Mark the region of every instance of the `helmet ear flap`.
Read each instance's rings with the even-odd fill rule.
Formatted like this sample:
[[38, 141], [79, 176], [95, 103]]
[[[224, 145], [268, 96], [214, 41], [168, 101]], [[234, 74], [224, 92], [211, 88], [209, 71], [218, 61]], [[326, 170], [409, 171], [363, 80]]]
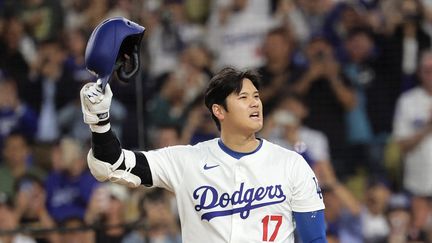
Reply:
[[131, 54], [130, 56], [124, 57], [125, 56], [119, 57], [118, 66], [116, 69], [116, 72], [118, 79], [124, 82], [128, 82], [138, 71], [140, 66], [140, 62], [139, 57], [138, 48], [135, 44], [134, 50]]

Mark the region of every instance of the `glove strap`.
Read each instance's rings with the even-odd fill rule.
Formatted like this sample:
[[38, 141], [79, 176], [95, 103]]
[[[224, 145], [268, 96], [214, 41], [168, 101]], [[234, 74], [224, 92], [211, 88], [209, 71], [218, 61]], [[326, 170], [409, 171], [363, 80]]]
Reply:
[[104, 125], [110, 122], [109, 115], [109, 113], [107, 112], [105, 113], [97, 114], [97, 116], [99, 120], [99, 122], [95, 125]]
[[108, 124], [110, 121], [110, 119], [106, 119], [108, 120], [100, 121], [96, 124], [96, 125], [100, 126]]

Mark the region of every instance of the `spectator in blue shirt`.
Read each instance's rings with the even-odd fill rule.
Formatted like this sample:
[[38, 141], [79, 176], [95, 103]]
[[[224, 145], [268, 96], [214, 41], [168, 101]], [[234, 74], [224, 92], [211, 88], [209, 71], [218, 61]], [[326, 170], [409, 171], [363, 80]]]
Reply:
[[85, 161], [85, 157], [81, 145], [74, 140], [67, 138], [63, 138], [58, 145], [61, 156], [61, 162], [48, 176], [45, 184], [45, 188], [47, 193], [47, 208], [50, 214], [54, 219], [58, 223], [71, 218], [75, 218], [84, 219], [84, 215], [90, 198], [94, 188], [99, 184], [96, 180], [90, 173], [87, 168]]
[[18, 132], [22, 133], [25, 137], [31, 140], [35, 134], [37, 129], [37, 116], [35, 112], [28, 106], [19, 99], [16, 83], [10, 78], [0, 72], [0, 149], [3, 148], [3, 144], [6, 137], [10, 134], [14, 132]]

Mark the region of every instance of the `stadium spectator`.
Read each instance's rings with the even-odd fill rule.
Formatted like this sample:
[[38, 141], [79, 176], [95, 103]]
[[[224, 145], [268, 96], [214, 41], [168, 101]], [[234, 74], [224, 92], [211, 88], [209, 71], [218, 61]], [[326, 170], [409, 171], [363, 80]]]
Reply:
[[329, 242], [344, 242], [357, 243], [364, 242], [361, 220], [361, 212], [362, 206], [361, 202], [357, 199], [355, 197], [346, 186], [339, 182], [336, 177], [332, 178], [328, 178], [326, 184], [321, 186], [321, 191], [322, 191], [326, 208], [325, 216], [327, 225], [326, 229]]
[[73, 218], [84, 219], [85, 212], [93, 190], [99, 184], [93, 176], [89, 172], [85, 162], [85, 157], [82, 146], [75, 140], [68, 138], [62, 138], [59, 144], [60, 161], [54, 161], [60, 163], [56, 165], [57, 170], [52, 170], [47, 177], [45, 183], [47, 209], [52, 218], [59, 224], [63, 223], [63, 221]]
[[263, 54], [265, 58], [265, 64], [259, 68], [258, 71], [262, 76], [262, 90], [260, 94], [264, 106], [263, 108], [264, 114], [269, 114], [275, 106], [278, 99], [283, 96], [288, 91], [291, 84], [296, 77], [295, 67], [291, 60], [294, 54], [296, 45], [291, 33], [285, 28], [281, 27], [270, 30], [266, 37], [263, 44]]
[[192, 102], [200, 95], [201, 95], [212, 75], [211, 68], [211, 60], [209, 56], [208, 50], [199, 45], [191, 45], [186, 47], [179, 57], [179, 63], [175, 69], [174, 73], [179, 79], [183, 80], [184, 84], [187, 88], [185, 93], [184, 102], [189, 105]]
[[320, 130], [328, 137], [330, 146], [330, 152], [332, 156], [332, 162], [338, 175], [343, 174], [350, 162], [350, 155], [346, 150], [346, 134], [345, 113], [355, 107], [357, 100], [356, 95], [349, 82], [343, 75], [340, 64], [336, 59], [334, 55], [334, 51], [328, 40], [318, 33], [311, 39], [306, 48], [305, 53], [308, 62], [308, 66], [303, 71], [299, 78], [293, 82], [293, 90], [303, 98], [309, 110], [309, 116], [305, 119], [304, 124], [314, 129]]
[[422, 27], [423, 19], [423, 8], [420, 0], [414, 0], [410, 1], [396, 1], [400, 18], [395, 24], [394, 31], [390, 33], [390, 35], [384, 37], [380, 46], [382, 49], [383, 55], [383, 67], [385, 70], [390, 82], [396, 82], [396, 83], [400, 89], [400, 91], [405, 91], [419, 84], [416, 78], [416, 73], [418, 61], [421, 53], [431, 47], [431, 39], [425, 32]]
[[34, 110], [33, 110], [19, 98], [17, 87], [16, 83], [11, 79], [2, 75], [0, 71], [0, 149], [4, 148], [3, 147], [4, 139], [10, 134], [14, 132], [19, 132], [21, 133], [32, 142], [37, 129], [37, 116]]
[[362, 168], [366, 168], [370, 174], [384, 174], [383, 157], [383, 148], [387, 141], [391, 132], [391, 126], [393, 115], [393, 109], [396, 98], [394, 90], [388, 89], [388, 85], [380, 68], [380, 58], [377, 52], [373, 34], [366, 28], [358, 28], [350, 31], [344, 41], [344, 49], [345, 55], [342, 67], [342, 71], [347, 78], [356, 94], [357, 100], [355, 107], [346, 113], [347, 138], [348, 148], [351, 153], [350, 168], [345, 172], [351, 174], [355, 174], [355, 170]]
[[82, 15], [84, 22], [82, 26], [86, 28], [90, 31], [91, 31], [101, 22], [105, 19], [107, 15], [110, 8], [109, 3], [109, 1], [105, 0], [92, 0], [87, 2], [87, 8], [83, 11], [83, 15]]
[[84, 11], [88, 8], [88, 1], [80, 0], [73, 0], [69, 1], [63, 1], [61, 2], [63, 10], [64, 10], [64, 28], [67, 30], [73, 29], [84, 28], [86, 24], [84, 24], [86, 20]]
[[64, 35], [64, 41], [67, 52], [66, 52], [63, 66], [63, 79], [68, 79], [68, 82], [71, 82], [70, 88], [70, 92], [78, 93], [80, 88], [84, 83], [84, 81], [94, 81], [95, 77], [86, 69], [85, 62], [85, 49], [88, 37], [87, 33], [82, 29], [72, 29], [67, 31]]
[[172, 72], [164, 75], [160, 81], [161, 88], [154, 98], [149, 102], [148, 112], [152, 115], [149, 118], [152, 127], [156, 127], [162, 125], [172, 125], [182, 127], [184, 123], [184, 111], [187, 105], [185, 102], [185, 96], [186, 88], [184, 85], [184, 80], [177, 76]]
[[149, 190], [143, 194], [139, 205], [141, 222], [147, 227], [142, 230], [136, 230], [133, 235], [131, 235], [128, 242], [133, 243], [143, 242], [148, 243], [154, 242], [175, 243], [181, 243], [181, 238], [178, 219], [173, 211], [172, 204], [172, 195], [160, 188], [149, 189]]
[[2, 57], [0, 60], [0, 68], [9, 73], [12, 78], [19, 82], [19, 88], [26, 82], [27, 82], [30, 71], [30, 66], [36, 57], [36, 50], [32, 39], [28, 37], [25, 33], [23, 24], [17, 16], [12, 15], [6, 17], [4, 20], [4, 26], [8, 26], [8, 28], [4, 28], [0, 33], [0, 53], [2, 53]]
[[265, 36], [269, 29], [276, 24], [269, 14], [257, 14], [249, 7], [250, 1], [246, 0], [227, 1], [225, 5], [219, 6], [210, 17], [207, 28], [208, 32], [207, 39], [207, 44], [212, 52], [215, 56], [215, 68], [219, 69], [225, 66], [233, 66], [237, 68], [257, 68], [264, 64], [264, 58], [260, 50]]
[[394, 136], [400, 147], [403, 156], [404, 164], [404, 178], [403, 182], [404, 188], [413, 196], [412, 201], [412, 222], [410, 231], [414, 231], [417, 235], [428, 227], [428, 220], [431, 214], [430, 199], [432, 195], [432, 182], [429, 171], [432, 171], [432, 157], [430, 154], [432, 143], [432, 138], [431, 134], [432, 128], [432, 119], [431, 115], [432, 103], [431, 97], [432, 91], [432, 54], [430, 51], [422, 53], [418, 74], [422, 84], [402, 94], [398, 99], [396, 109], [394, 121]]
[[[36, 177], [29, 175], [24, 175], [18, 179], [15, 185], [16, 196], [15, 199], [15, 209], [20, 225], [24, 227], [40, 228], [49, 229], [54, 228], [57, 226], [49, 214], [46, 207], [46, 194], [43, 183], [41, 180]], [[54, 231], [54, 232], [39, 233], [31, 234], [32, 237], [38, 242], [61, 242], [58, 233]]]
[[[306, 0], [302, 0], [298, 1], [292, 1], [292, 3], [285, 7], [284, 12], [288, 15], [290, 26], [292, 27], [295, 34], [296, 38], [300, 45], [305, 45], [315, 33], [322, 31], [324, 27], [325, 21], [331, 10], [333, 9], [336, 2], [331, 0], [325, 0], [317, 2], [310, 1]], [[279, 1], [282, 2], [288, 2], [286, 1]], [[282, 5], [287, 3], [281, 3]]]
[[214, 138], [220, 133], [215, 127], [212, 120], [211, 115], [207, 110], [204, 105], [204, 97], [201, 95], [196, 98], [190, 105], [185, 113], [187, 118], [186, 122], [184, 126], [181, 131], [181, 136], [180, 138], [181, 144], [194, 144]]
[[29, 32], [33, 39], [37, 42], [45, 41], [54, 38], [58, 37], [59, 34], [63, 27], [63, 10], [59, 2], [55, 1], [43, 0], [25, 0], [23, 1], [14, 1], [16, 12], [17, 10], [18, 15], [25, 25], [25, 27]]
[[60, 234], [61, 240], [62, 243], [73, 243], [94, 242], [93, 229], [89, 229], [87, 225], [85, 223], [83, 219], [77, 218], [70, 218], [65, 220], [58, 226], [65, 230]]
[[364, 206], [361, 213], [361, 220], [362, 230], [365, 242], [384, 242], [388, 236], [390, 232], [390, 226], [387, 220], [387, 212], [391, 196], [391, 192], [389, 187], [388, 182], [378, 179], [372, 177], [367, 183], [367, 186], [365, 194]]
[[329, 149], [328, 139], [322, 132], [310, 128], [303, 124], [304, 119], [308, 116], [308, 110], [302, 99], [297, 95], [290, 93], [280, 100], [274, 112], [268, 116], [265, 126], [261, 133], [265, 137], [277, 144], [295, 151], [301, 154], [313, 169], [318, 178], [321, 183], [325, 184], [328, 179], [334, 179], [334, 172], [331, 163], [331, 157]]
[[177, 3], [173, 3], [171, 4], [158, 6], [149, 8], [143, 15], [144, 21], [149, 22], [149, 28], [147, 28], [148, 35], [146, 44], [146, 50], [149, 56], [148, 70], [150, 77], [155, 78], [159, 77], [165, 73], [174, 71], [176, 66], [178, 63], [178, 57], [184, 47], [185, 43], [180, 34], [180, 28], [174, 20], [174, 18], [180, 16], [177, 14], [173, 14], [183, 11], [176, 7]]
[[130, 197], [129, 192], [127, 187], [112, 183], [104, 183], [93, 191], [85, 216], [85, 221], [87, 225], [91, 225], [95, 227], [95, 233], [93, 234], [94, 242], [122, 242], [129, 236], [131, 229], [126, 226], [126, 213], [128, 198]]
[[39, 44], [37, 66], [34, 66], [34, 74], [31, 82], [28, 82], [24, 85], [23, 90], [22, 99], [28, 103], [37, 113], [39, 118], [38, 123], [38, 128], [36, 136], [36, 140], [41, 143], [51, 143], [59, 139], [60, 135], [57, 118], [57, 109], [65, 104], [70, 100], [77, 96], [71, 92], [63, 92], [71, 87], [70, 86], [69, 82], [60, 82], [63, 72], [63, 62], [65, 57], [65, 53], [62, 47], [63, 44], [58, 40], [50, 40]]
[[[0, 192], [0, 231], [12, 231], [19, 227], [19, 223], [17, 214], [14, 209], [14, 205], [11, 199], [4, 193]], [[0, 241], [5, 243], [12, 242], [35, 243], [37, 242], [31, 237], [19, 232], [11, 234], [0, 235]]]
[[343, 48], [343, 42], [344, 40], [352, 30], [360, 28], [368, 28], [364, 12], [359, 3], [344, 1], [342, 1], [335, 4], [327, 15], [324, 21], [324, 26], [318, 31], [322, 31], [329, 41], [334, 47], [338, 57]]
[[390, 229], [390, 231], [387, 238], [387, 242], [391, 243], [396, 242], [429, 242], [430, 234], [428, 239], [427, 236], [423, 231], [419, 236], [418, 232], [414, 232], [415, 234], [411, 231], [412, 218], [412, 214], [410, 198], [406, 194], [399, 193], [391, 196], [388, 206], [387, 215], [387, 219]]
[[32, 152], [26, 138], [23, 134], [19, 133], [11, 133], [5, 140], [4, 146], [2, 151], [3, 155], [3, 161], [0, 167], [0, 192], [4, 192], [8, 194], [8, 196], [14, 196], [15, 193], [14, 186], [18, 178], [22, 177], [26, 174], [30, 174], [42, 179], [45, 177], [46, 173], [41, 169], [34, 163], [33, 158]]

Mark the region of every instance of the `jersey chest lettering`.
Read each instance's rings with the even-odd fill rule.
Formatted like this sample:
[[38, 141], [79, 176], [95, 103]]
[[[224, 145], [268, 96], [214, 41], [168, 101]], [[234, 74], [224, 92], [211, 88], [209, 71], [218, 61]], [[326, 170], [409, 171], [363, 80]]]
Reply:
[[[241, 183], [239, 189], [230, 194], [225, 192], [223, 193], [218, 192], [216, 188], [208, 185], [201, 186], [194, 190], [193, 194], [193, 198], [199, 203], [195, 205], [195, 210], [198, 212], [204, 209], [206, 212], [202, 214], [201, 219], [209, 221], [213, 218], [231, 215], [238, 213], [242, 219], [246, 219], [250, 214], [251, 210], [275, 204], [282, 203], [286, 198], [281, 185], [271, 185], [264, 187], [252, 188], [244, 189], [244, 183]], [[223, 209], [232, 204], [232, 208], [223, 210]], [[212, 210], [218, 208], [222, 208], [222, 210]]]

